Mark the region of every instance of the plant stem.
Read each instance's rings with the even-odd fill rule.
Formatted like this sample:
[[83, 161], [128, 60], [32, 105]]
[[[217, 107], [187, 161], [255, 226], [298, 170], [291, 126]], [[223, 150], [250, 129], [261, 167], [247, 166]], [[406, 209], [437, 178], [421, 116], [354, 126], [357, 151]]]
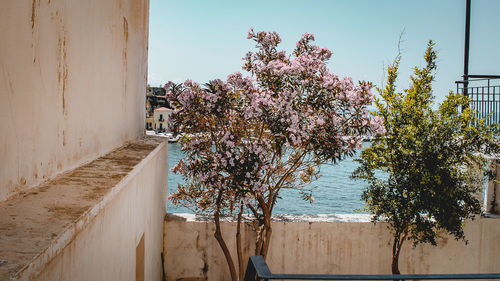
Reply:
[[220, 246], [223, 251], [225, 257], [230, 271], [232, 281], [238, 281], [238, 276], [236, 273], [235, 266], [232, 258], [228, 248], [223, 238], [221, 233], [220, 222], [220, 207], [223, 193], [223, 189], [219, 190], [216, 202], [216, 207], [214, 216], [216, 229], [214, 235]]
[[236, 241], [237, 247], [238, 264], [239, 270], [239, 280], [243, 280], [245, 268], [244, 265], [242, 249], [241, 240], [241, 233], [240, 231], [241, 227], [241, 223], [243, 211], [243, 204], [240, 205], [240, 210], [238, 214], [237, 223]]
[[391, 267], [392, 271], [392, 274], [398, 275], [400, 274], [399, 265], [399, 258], [400, 254], [403, 244], [407, 237], [408, 233], [408, 231], [406, 227], [403, 233], [398, 233], [394, 236], [393, 249], [392, 263]]

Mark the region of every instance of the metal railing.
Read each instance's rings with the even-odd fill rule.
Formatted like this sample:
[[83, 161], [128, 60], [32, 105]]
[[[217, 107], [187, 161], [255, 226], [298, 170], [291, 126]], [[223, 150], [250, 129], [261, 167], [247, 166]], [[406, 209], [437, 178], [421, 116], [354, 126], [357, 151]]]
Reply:
[[500, 279], [500, 273], [474, 274], [427, 274], [377, 275], [355, 274], [337, 274], [333, 275], [325, 274], [273, 274], [268, 267], [266, 262], [262, 256], [251, 256], [249, 260], [245, 274], [244, 281], [269, 280], [448, 280], [452, 279], [457, 280], [486, 279]]
[[474, 109], [476, 117], [480, 119], [485, 119], [488, 125], [500, 123], [500, 75], [469, 75], [463, 79], [465, 80], [455, 82], [457, 87], [457, 93], [459, 93], [468, 96], [470, 100], [470, 105], [472, 109]]

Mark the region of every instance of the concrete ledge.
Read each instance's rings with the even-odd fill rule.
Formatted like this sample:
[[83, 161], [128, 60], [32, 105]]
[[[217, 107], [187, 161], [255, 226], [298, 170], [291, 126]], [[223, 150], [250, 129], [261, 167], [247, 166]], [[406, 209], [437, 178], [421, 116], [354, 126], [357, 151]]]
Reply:
[[[307, 221], [273, 221], [271, 242], [266, 260], [272, 272], [303, 274], [391, 274], [392, 236], [385, 223], [357, 222], [346, 221], [325, 222]], [[426, 244], [413, 248], [410, 241], [404, 245], [400, 257], [400, 269], [403, 274], [455, 274], [478, 273], [500, 273], [500, 219], [478, 218], [473, 221], [467, 221], [464, 229], [468, 245], [442, 232], [438, 233], [437, 246]], [[164, 239], [165, 265], [167, 280], [182, 280], [179, 278], [206, 278], [206, 280], [230, 280], [230, 275], [223, 253], [214, 237], [215, 226], [213, 222], [209, 222], [187, 219], [186, 221], [178, 220], [164, 220]], [[243, 222], [240, 232], [242, 249], [244, 258], [243, 264], [247, 265], [247, 257], [254, 254], [256, 235], [254, 225]], [[235, 240], [236, 226], [235, 221], [222, 221], [221, 228], [225, 241], [236, 262], [236, 244]]]
[[163, 141], [156, 138], [146, 138], [139, 141], [127, 144], [93, 161], [61, 175], [52, 180], [32, 189], [21, 195], [0, 203], [0, 280], [9, 280], [29, 279], [41, 272], [52, 259], [63, 251], [77, 236], [121, 190], [149, 159], [155, 156], [165, 145]]
[[[272, 221], [275, 222], [370, 222], [373, 215], [367, 214], [307, 214], [299, 215], [281, 214], [277, 214], [272, 216]], [[213, 216], [209, 215], [196, 214], [184, 213], [168, 213], [165, 217], [165, 221], [170, 221], [175, 220], [193, 222], [213, 222]], [[237, 215], [233, 215], [231, 216], [221, 216], [221, 221], [230, 222], [235, 222], [237, 219]], [[246, 220], [247, 216], [243, 214], [243, 219]]]

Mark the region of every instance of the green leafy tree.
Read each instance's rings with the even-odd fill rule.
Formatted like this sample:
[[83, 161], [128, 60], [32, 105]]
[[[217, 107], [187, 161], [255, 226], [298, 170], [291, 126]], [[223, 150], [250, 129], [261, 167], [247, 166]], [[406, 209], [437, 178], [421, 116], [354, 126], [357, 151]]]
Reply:
[[377, 115], [383, 118], [386, 132], [375, 137], [371, 146], [363, 151], [358, 161], [360, 165], [353, 173], [352, 178], [366, 180], [368, 184], [361, 197], [366, 203], [365, 208], [373, 214], [373, 222], [386, 221], [393, 235], [392, 260], [392, 274], [400, 274], [398, 263], [400, 252], [405, 241], [412, 241], [414, 246], [420, 243], [430, 243], [436, 246], [436, 235], [438, 230], [443, 230], [452, 235], [458, 240], [465, 240], [463, 227], [465, 219], [472, 219], [480, 212], [479, 191], [482, 181], [481, 173], [485, 172], [486, 160], [485, 155], [499, 152], [499, 144], [493, 136], [496, 132], [496, 127], [486, 125], [486, 121], [475, 118], [467, 97], [450, 92], [446, 99], [437, 109], [433, 109], [432, 83], [436, 67], [436, 52], [433, 48], [434, 43], [429, 41], [424, 57], [426, 64], [423, 68], [414, 67], [409, 88], [398, 93], [395, 84], [397, 79], [400, 55], [387, 70], [387, 83], [383, 89], [378, 89], [382, 99], [376, 99]]

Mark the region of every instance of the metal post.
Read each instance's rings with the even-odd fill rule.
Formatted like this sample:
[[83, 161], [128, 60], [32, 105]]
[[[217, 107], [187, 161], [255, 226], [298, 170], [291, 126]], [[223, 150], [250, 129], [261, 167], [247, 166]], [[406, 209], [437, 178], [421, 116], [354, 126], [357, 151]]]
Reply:
[[465, 37], [464, 58], [464, 73], [463, 77], [464, 83], [464, 87], [463, 94], [468, 97], [467, 87], [468, 89], [468, 78], [469, 72], [468, 74], [469, 62], [469, 53], [470, 31], [470, 18], [471, 0], [466, 0], [466, 14], [465, 33]]

